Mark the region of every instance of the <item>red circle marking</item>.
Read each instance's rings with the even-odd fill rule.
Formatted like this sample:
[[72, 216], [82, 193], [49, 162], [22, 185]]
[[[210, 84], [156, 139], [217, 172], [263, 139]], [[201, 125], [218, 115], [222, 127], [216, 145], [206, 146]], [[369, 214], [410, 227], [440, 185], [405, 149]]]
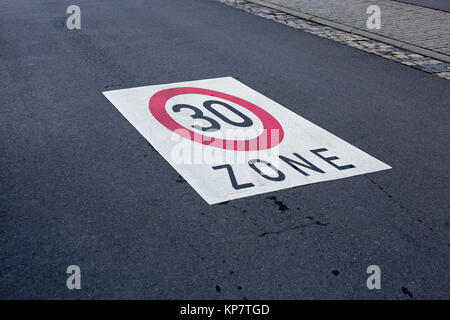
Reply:
[[[240, 98], [224, 93], [208, 89], [189, 87], [180, 87], [162, 90], [152, 96], [149, 102], [149, 109], [153, 116], [163, 125], [170, 130], [187, 139], [210, 146], [220, 148], [238, 151], [251, 151], [269, 149], [274, 147], [282, 141], [284, 136], [284, 132], [279, 122], [271, 115], [266, 111], [258, 106]], [[165, 107], [168, 100], [174, 97], [183, 94], [196, 94], [207, 95], [221, 98], [239, 105], [250, 111], [260, 119], [263, 125], [264, 130], [258, 137], [248, 140], [229, 140], [210, 137], [198, 133], [184, 127], [174, 120], [168, 113]], [[272, 130], [278, 130], [278, 139], [271, 139]]]

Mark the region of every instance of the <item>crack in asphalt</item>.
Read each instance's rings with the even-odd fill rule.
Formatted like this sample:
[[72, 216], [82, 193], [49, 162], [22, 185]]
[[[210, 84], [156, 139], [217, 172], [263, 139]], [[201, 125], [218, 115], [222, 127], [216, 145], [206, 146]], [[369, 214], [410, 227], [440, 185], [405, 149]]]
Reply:
[[266, 197], [266, 199], [270, 199], [271, 200], [277, 205], [279, 210], [281, 211], [285, 211], [289, 209], [283, 202], [279, 200], [274, 196], [268, 196], [270, 197]]
[[399, 207], [407, 212], [411, 211], [410, 210], [395, 199], [394, 198], [394, 197], [381, 186], [375, 181], [367, 176], [368, 175], [363, 175], [365, 178], [373, 184], [388, 197], [388, 198], [393, 200]]
[[323, 223], [317, 220], [317, 221], [314, 222], [309, 224], [304, 224], [298, 225], [293, 227], [280, 230], [276, 231], [267, 231], [262, 233], [257, 236], [262, 237], [263, 237], [267, 235], [278, 235], [282, 233], [299, 229], [314, 225], [324, 226], [328, 226], [330, 224], [328, 223]]

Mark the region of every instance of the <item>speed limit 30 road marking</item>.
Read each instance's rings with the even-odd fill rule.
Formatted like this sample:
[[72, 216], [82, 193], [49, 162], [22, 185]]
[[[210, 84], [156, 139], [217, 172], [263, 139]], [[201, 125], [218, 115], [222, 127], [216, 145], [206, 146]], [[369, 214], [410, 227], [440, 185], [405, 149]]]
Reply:
[[305, 119], [231, 77], [219, 78], [108, 91], [103, 93], [108, 99], [125, 117], [209, 204], [219, 203], [229, 200], [307, 184], [338, 179], [392, 168], [391, 167]]

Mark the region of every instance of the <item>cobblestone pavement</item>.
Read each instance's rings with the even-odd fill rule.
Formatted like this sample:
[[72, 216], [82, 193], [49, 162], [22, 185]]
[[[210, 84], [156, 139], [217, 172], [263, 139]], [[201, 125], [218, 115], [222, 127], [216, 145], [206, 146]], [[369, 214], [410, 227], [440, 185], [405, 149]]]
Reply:
[[[313, 0], [264, 0], [264, 2], [268, 2], [332, 21], [407, 43], [443, 54], [450, 55], [450, 13], [446, 12], [398, 2], [386, 0], [337, 0], [333, 1]], [[366, 26], [366, 21], [369, 15], [366, 12], [367, 7], [373, 4], [379, 6], [381, 11], [381, 29], [377, 30], [369, 30]]]
[[416, 5], [430, 8], [434, 9], [443, 10], [449, 12], [450, 12], [450, 1], [446, 0], [391, 0], [394, 1]]
[[346, 32], [330, 27], [322, 25], [293, 16], [280, 11], [243, 0], [218, 0], [218, 1], [237, 8], [242, 9], [253, 14], [282, 23], [291, 27], [345, 44], [350, 46], [403, 64], [438, 76], [445, 79], [450, 80], [450, 63], [446, 63], [432, 58], [427, 57], [374, 40], [361, 36]]

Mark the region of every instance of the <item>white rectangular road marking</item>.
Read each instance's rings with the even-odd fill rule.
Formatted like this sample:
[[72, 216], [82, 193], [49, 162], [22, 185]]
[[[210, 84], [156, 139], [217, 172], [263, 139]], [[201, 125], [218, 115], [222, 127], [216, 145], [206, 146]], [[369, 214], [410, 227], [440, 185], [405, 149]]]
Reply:
[[392, 168], [391, 167], [326, 131], [231, 77], [219, 78], [108, 91], [103, 93], [107, 98], [201, 196], [210, 204], [306, 184], [338, 179]]

